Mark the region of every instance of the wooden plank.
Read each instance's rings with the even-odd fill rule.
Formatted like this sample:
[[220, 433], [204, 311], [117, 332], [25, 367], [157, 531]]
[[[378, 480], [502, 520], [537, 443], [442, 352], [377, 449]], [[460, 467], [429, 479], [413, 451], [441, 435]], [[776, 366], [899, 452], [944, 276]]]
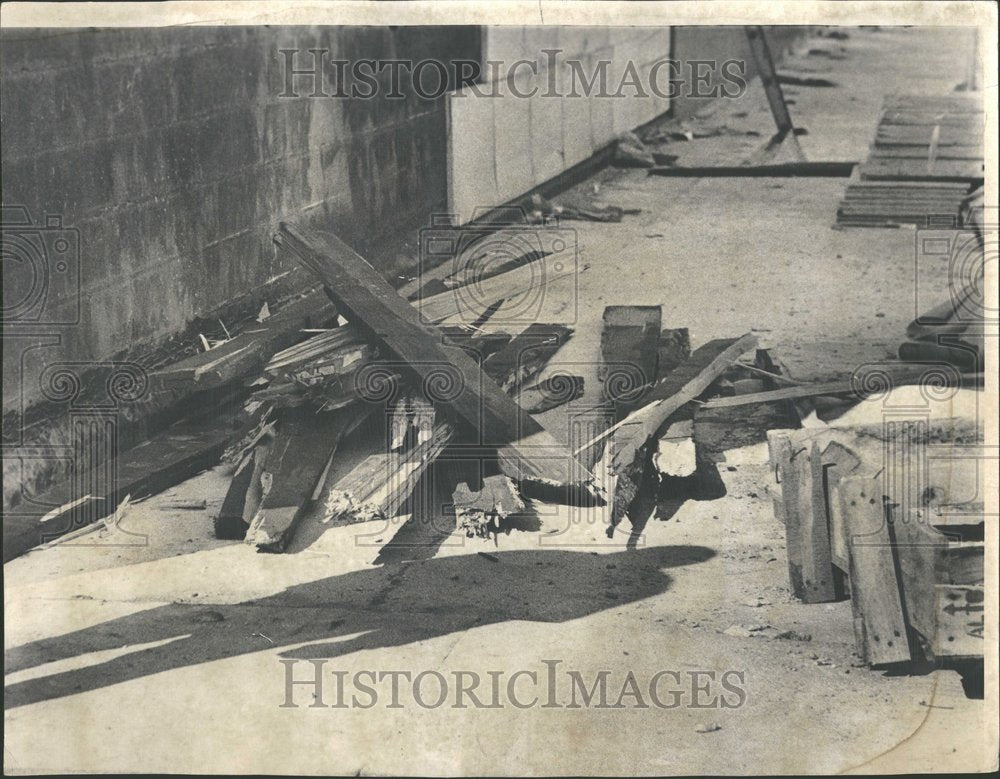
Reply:
[[977, 161], [971, 162], [956, 160], [938, 160], [928, 163], [919, 162], [913, 165], [906, 165], [904, 160], [872, 160], [861, 165], [858, 170], [861, 177], [868, 179], [897, 180], [941, 180], [974, 182], [984, 178], [983, 164]]
[[261, 481], [271, 444], [269, 440], [255, 446], [238, 467], [231, 481], [222, 506], [213, 523], [216, 538], [231, 540], [243, 540], [250, 524], [256, 514], [263, 496]]
[[625, 516], [643, 470], [642, 453], [647, 443], [672, 414], [699, 395], [744, 353], [757, 347], [757, 338], [750, 333], [738, 339], [722, 339], [710, 342], [696, 350], [688, 361], [676, 369], [663, 381], [654, 386], [649, 393], [650, 403], [609, 428], [601, 437], [610, 437], [597, 466], [598, 476], [601, 480], [599, 487], [611, 507], [610, 523], [613, 530], [620, 518]]
[[830, 530], [824, 486], [824, 469], [818, 445], [814, 442], [806, 451], [798, 452], [791, 466], [798, 471], [799, 485], [798, 493], [800, 518], [800, 533], [802, 556], [803, 601], [807, 603], [829, 602], [839, 598], [839, 583], [832, 564]]
[[781, 163], [752, 166], [718, 166], [696, 167], [660, 166], [647, 169], [649, 174], [668, 177], [834, 177], [845, 178], [851, 176], [858, 162], [805, 162]]
[[851, 596], [864, 623], [864, 646], [859, 648], [866, 662], [873, 666], [907, 662], [911, 661], [906, 622], [886, 515], [879, 483], [868, 474], [843, 479], [836, 489], [847, 528], [850, 548], [850, 570]]
[[654, 386], [647, 397], [647, 404], [613, 425], [594, 439], [585, 443], [581, 449], [591, 446], [614, 434], [621, 445], [613, 448], [627, 456], [626, 449], [632, 444], [642, 445], [678, 409], [700, 395], [731, 365], [744, 353], [755, 348], [757, 343], [756, 335], [747, 334], [738, 339], [719, 339], [708, 342], [693, 353], [691, 358]]
[[461, 350], [444, 344], [440, 335], [427, 327], [420, 313], [399, 296], [374, 269], [337, 237], [327, 233], [308, 233], [283, 223], [274, 238], [278, 246], [291, 252], [326, 284], [353, 321], [369, 328], [373, 337], [382, 342], [424, 380], [452, 379], [454, 392], [441, 394], [440, 401], [446, 403], [479, 433], [483, 445], [496, 447], [502, 471], [518, 482], [531, 481], [556, 485], [584, 484], [593, 478], [568, 451], [482, 372], [478, 364]]
[[802, 575], [800, 512], [798, 511], [800, 486], [798, 469], [792, 467], [793, 445], [788, 431], [768, 431], [769, 458], [775, 473], [776, 482], [780, 485], [780, 500], [775, 499], [775, 517], [784, 524], [786, 556], [790, 591], [794, 597], [802, 599], [804, 594]]
[[[728, 397], [713, 398], [703, 404], [703, 409], [725, 408], [762, 403], [769, 403], [784, 400], [813, 397], [821, 395], [864, 395], [864, 381], [834, 381], [800, 386], [790, 387], [758, 393]], [[908, 369], [890, 375], [893, 386], [900, 386], [919, 383], [924, 373], [913, 369]], [[977, 386], [981, 381], [981, 375], [976, 373], [960, 373], [961, 386], [967, 388]]]
[[[197, 418], [180, 422], [138, 446], [120, 453], [114, 462], [102, 463], [76, 479], [61, 483], [11, 510], [5, 511], [3, 521], [3, 553], [5, 562], [23, 554], [30, 549], [94, 522], [112, 513], [125, 495], [130, 495], [132, 501], [160, 492], [183, 481], [218, 462], [227, 443], [250, 418], [241, 408], [229, 412], [223, 411], [210, 418]], [[89, 485], [98, 485], [104, 491], [91, 496], [74, 494], [74, 489], [87, 489]]]
[[246, 543], [256, 546], [260, 551], [281, 552], [287, 547], [301, 518], [310, 505], [317, 484], [340, 440], [362, 421], [365, 415], [354, 409], [318, 413], [311, 407], [284, 410], [278, 422], [277, 432], [261, 478], [266, 492], [246, 534]]
[[768, 436], [771, 461], [782, 490], [782, 515], [786, 528], [786, 549], [788, 558], [790, 586], [795, 596], [807, 603], [829, 602], [840, 596], [841, 581], [833, 569], [832, 559], [829, 516], [825, 491], [824, 470], [820, 446], [794, 431], [769, 431]]

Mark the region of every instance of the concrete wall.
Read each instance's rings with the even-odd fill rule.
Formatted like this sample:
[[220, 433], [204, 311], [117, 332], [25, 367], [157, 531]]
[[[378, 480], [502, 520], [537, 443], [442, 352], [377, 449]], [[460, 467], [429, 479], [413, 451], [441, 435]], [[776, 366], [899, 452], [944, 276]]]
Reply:
[[[285, 89], [282, 48], [303, 49], [297, 68], [311, 64], [307, 48], [329, 49], [331, 58], [478, 58], [481, 46], [479, 27], [411, 28], [173, 28], [82, 30], [4, 30], [0, 39], [0, 68], [4, 281], [3, 385], [4, 506], [17, 502], [21, 486], [36, 491], [65, 476], [65, 461], [57, 456], [73, 443], [68, 411], [83, 398], [104, 396], [108, 360], [125, 358], [147, 365], [161, 357], [158, 347], [185, 329], [229, 315], [236, 299], [254, 310], [276, 290], [305, 286], [308, 277], [275, 255], [270, 237], [279, 220], [296, 220], [333, 229], [388, 272], [415, 259], [393, 251], [402, 235], [412, 235], [446, 201], [446, 125], [444, 100], [423, 100], [407, 90], [405, 99], [349, 100], [311, 97], [311, 80], [296, 81], [301, 97], [279, 97]], [[62, 362], [82, 387], [46, 387], [44, 370]], [[63, 229], [32, 230], [19, 223], [26, 214], [37, 225], [57, 216]], [[122, 448], [152, 430], [121, 425]], [[42, 247], [48, 251], [49, 273], [43, 271]], [[59, 247], [70, 262], [57, 266]], [[119, 416], [140, 413], [134, 403]]]
[[[514, 68], [515, 90], [487, 70], [478, 94], [469, 86], [449, 96], [449, 209], [466, 222], [472, 215], [512, 200], [594, 154], [620, 133], [634, 128], [669, 110], [669, 99], [651, 94], [640, 96], [626, 88], [622, 97], [585, 96], [582, 87], [574, 97], [569, 60], [579, 60], [586, 75], [592, 73], [600, 60], [609, 60], [608, 77], [609, 91], [617, 91], [627, 62], [632, 61], [641, 77], [647, 80], [651, 64], [670, 55], [670, 28], [491, 27], [486, 30], [485, 59], [505, 62], [502, 75], [519, 59], [537, 60], [535, 74], [527, 67]], [[560, 49], [555, 73], [550, 73], [544, 49]], [[556, 96], [547, 95], [550, 76], [554, 79]], [[532, 97], [519, 97], [536, 90]]]

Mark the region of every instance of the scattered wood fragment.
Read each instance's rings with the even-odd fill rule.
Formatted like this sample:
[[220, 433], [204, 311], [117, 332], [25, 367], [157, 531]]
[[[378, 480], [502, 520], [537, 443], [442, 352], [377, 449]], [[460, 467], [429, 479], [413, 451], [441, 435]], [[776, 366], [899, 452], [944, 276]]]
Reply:
[[458, 529], [464, 531], [469, 538], [476, 537], [488, 538], [495, 535], [500, 528], [502, 520], [511, 515], [524, 511], [524, 504], [514, 484], [508, 477], [501, 475], [493, 475], [483, 479], [482, 489], [473, 493], [465, 482], [460, 482], [455, 489], [452, 499], [454, 505]]

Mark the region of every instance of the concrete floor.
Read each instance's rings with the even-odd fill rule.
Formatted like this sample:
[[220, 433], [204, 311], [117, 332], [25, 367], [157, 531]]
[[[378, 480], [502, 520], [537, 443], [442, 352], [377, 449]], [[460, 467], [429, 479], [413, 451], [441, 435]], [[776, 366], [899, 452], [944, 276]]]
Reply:
[[[762, 444], [727, 452], [719, 467], [724, 497], [683, 503], [668, 520], [651, 520], [630, 550], [628, 521], [608, 540], [600, 516], [537, 503], [537, 529], [500, 535], [496, 543], [463, 538], [438, 513], [415, 513], [378, 526], [328, 527], [308, 518], [289, 555], [259, 555], [246, 545], [213, 540], [211, 522], [227, 488], [227, 473], [219, 468], [131, 508], [118, 529], [28, 555], [5, 565], [5, 770], [9, 773], [52, 771], [124, 771], [412, 774], [691, 774], [945, 771], [980, 770], [986, 734], [983, 701], [968, 699], [954, 670], [897, 678], [856, 666], [849, 602], [803, 606], [788, 593], [782, 529], [771, 514], [772, 479]], [[916, 278], [913, 230], [831, 228], [844, 179], [666, 179], [634, 171], [604, 171], [578, 192], [643, 212], [616, 225], [573, 223], [586, 273], [547, 288], [539, 319], [572, 323], [576, 333], [553, 362], [585, 373], [589, 403], [599, 394], [594, 372], [604, 305], [663, 304], [665, 326], [688, 326], [694, 345], [754, 329], [799, 378], [824, 378], [890, 359], [920, 296], [946, 294], [946, 275]], [[809, 159], [864, 159], [884, 92], [949, 92], [964, 76], [964, 34], [944, 29], [851, 30], [848, 41], [812, 40], [782, 69], [828, 77], [839, 87], [790, 90]], [[560, 661], [558, 702], [569, 701], [566, 671], [578, 671], [588, 683], [606, 669], [612, 704], [632, 673], [648, 705], [647, 682], [659, 671], [671, 672], [660, 691], [678, 690], [676, 708], [641, 707], [629, 696], [621, 708], [515, 707], [507, 694], [502, 708], [454, 708], [454, 674], [473, 670], [481, 675], [480, 697], [489, 700], [489, 675], [534, 671], [545, 681], [548, 661]], [[404, 684], [399, 708], [388, 708], [388, 680], [375, 707], [320, 708], [307, 687], [297, 687], [287, 708], [284, 661], [294, 661], [295, 679], [309, 678], [312, 660], [326, 660], [322, 701], [335, 702], [334, 672], [439, 671], [452, 683], [448, 702], [423, 709]], [[743, 133], [669, 145], [685, 162], [737, 163], [761, 144], [772, 129], [763, 96], [756, 85], [744, 98], [708, 106], [698, 122]], [[708, 700], [740, 702], [741, 696], [719, 686], [725, 672], [746, 697], [736, 708], [693, 706]], [[204, 511], [165, 510], [167, 502], [196, 496], [208, 501]], [[557, 435], [565, 434], [565, 407], [542, 418]], [[530, 679], [522, 674], [514, 693], [531, 700]], [[805, 53], [834, 45], [844, 60]], [[709, 692], [691, 690], [692, 671], [696, 677]], [[436, 698], [435, 681], [426, 682], [424, 696]]]

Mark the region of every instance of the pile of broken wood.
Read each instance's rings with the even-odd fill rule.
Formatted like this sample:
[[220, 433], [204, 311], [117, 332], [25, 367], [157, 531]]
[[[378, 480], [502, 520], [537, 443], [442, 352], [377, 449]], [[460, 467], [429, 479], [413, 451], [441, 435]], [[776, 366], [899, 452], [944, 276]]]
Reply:
[[[469, 535], [494, 535], [507, 517], [525, 511], [525, 498], [535, 497], [580, 506], [610, 506], [608, 535], [634, 502], [645, 480], [694, 474], [693, 406], [757, 342], [753, 335], [711, 342], [691, 354], [686, 330], [662, 330], [660, 306], [623, 306], [606, 308], [599, 375], [603, 388], [600, 406], [578, 414], [583, 424], [570, 423], [569, 445], [562, 443], [532, 416], [582, 397], [583, 377], [559, 370], [538, 382], [539, 374], [572, 333], [565, 325], [533, 323], [517, 333], [437, 323], [471, 305], [458, 289], [406, 301], [365, 261], [335, 236], [282, 225], [274, 241], [318, 276], [337, 314], [337, 322], [270, 356], [246, 406], [254, 423], [224, 454], [236, 469], [215, 529], [220, 538], [244, 538], [263, 551], [284, 551], [304, 514], [321, 502], [322, 521], [337, 525], [396, 517], [430, 467], [448, 449], [452, 459], [478, 459], [478, 481], [455, 481], [450, 492], [456, 524]], [[521, 290], [508, 279], [524, 268], [477, 280], [477, 321], [485, 321], [491, 305]], [[363, 440], [362, 454], [339, 455], [341, 444], [350, 438]], [[536, 284], [557, 275], [535, 273]], [[484, 298], [484, 287], [497, 290]]]

